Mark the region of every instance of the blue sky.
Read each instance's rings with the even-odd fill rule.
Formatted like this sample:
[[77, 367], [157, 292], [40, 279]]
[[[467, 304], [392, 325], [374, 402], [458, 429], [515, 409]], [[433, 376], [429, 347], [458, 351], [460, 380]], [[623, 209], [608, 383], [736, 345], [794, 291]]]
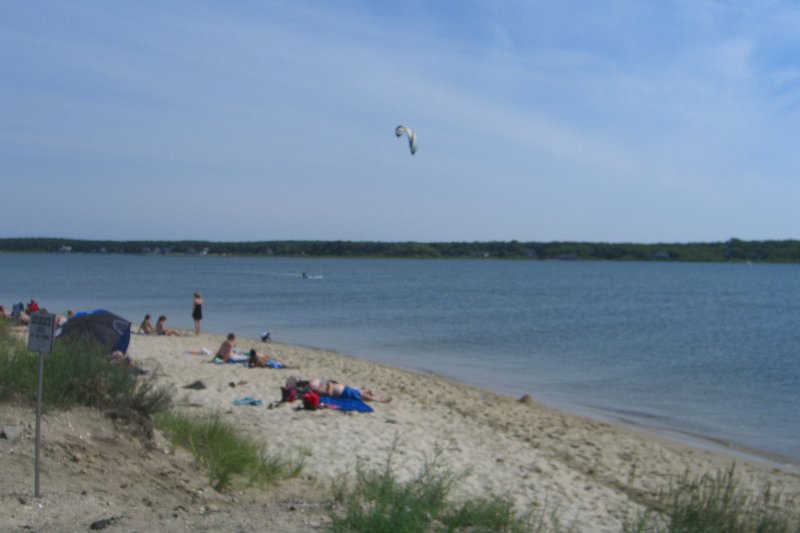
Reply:
[[[673, 242], [800, 238], [800, 4], [794, 1], [459, 1], [355, 2], [351, 1], [153, 2], [143, 1], [41, 2], [5, 0], [0, 3], [0, 157], [2, 237], [35, 236], [99, 239], [189, 239], [235, 241], [286, 239], [407, 241], [538, 241]], [[399, 123], [415, 129], [420, 147], [414, 157], [393, 131]]]

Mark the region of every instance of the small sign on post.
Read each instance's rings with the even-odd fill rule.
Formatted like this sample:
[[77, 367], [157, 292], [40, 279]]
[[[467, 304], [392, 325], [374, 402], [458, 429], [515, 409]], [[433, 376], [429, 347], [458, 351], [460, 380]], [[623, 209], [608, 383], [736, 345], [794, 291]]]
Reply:
[[43, 381], [44, 354], [52, 352], [52, 347], [55, 328], [55, 315], [47, 313], [33, 313], [30, 317], [30, 321], [28, 325], [28, 342], [27, 347], [30, 352], [39, 352], [38, 382], [37, 386], [35, 452], [35, 474], [34, 493], [35, 497], [40, 497], [39, 483], [40, 461], [41, 431], [41, 409]]
[[33, 313], [30, 317], [30, 322], [28, 326], [28, 340], [27, 349], [32, 352], [49, 353], [52, 351], [52, 346], [54, 333], [55, 315], [46, 313]]

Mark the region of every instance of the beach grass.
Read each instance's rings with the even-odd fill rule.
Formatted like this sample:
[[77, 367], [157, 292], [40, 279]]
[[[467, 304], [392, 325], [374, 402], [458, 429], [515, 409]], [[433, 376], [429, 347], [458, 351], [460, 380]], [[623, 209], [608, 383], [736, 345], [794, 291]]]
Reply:
[[[46, 354], [43, 367], [42, 394], [42, 408], [67, 408], [77, 405], [89, 406], [148, 417], [154, 413], [168, 408], [172, 401], [172, 394], [168, 389], [156, 386], [153, 375], [143, 375], [135, 367], [110, 362], [107, 351], [95, 342], [84, 340], [55, 342], [51, 353]], [[25, 344], [5, 325], [0, 330], [0, 401], [10, 401], [33, 405], [36, 399], [39, 354], [27, 351]]]
[[793, 502], [782, 501], [782, 496], [771, 491], [769, 487], [756, 497], [743, 490], [735, 472], [735, 466], [731, 466], [728, 470], [696, 476], [686, 474], [661, 493], [650, 509], [625, 526], [625, 533], [793, 533], [800, 531], [800, 517], [791, 514], [787, 509], [797, 508]]
[[303, 467], [302, 457], [288, 459], [268, 454], [265, 445], [240, 433], [230, 424], [224, 421], [216, 414], [202, 416], [193, 416], [175, 412], [160, 412], [154, 418], [155, 424], [173, 444], [187, 449], [203, 467], [208, 470], [209, 483], [216, 491], [223, 491], [238, 479], [244, 479], [250, 484], [265, 484], [281, 479], [287, 479], [299, 475]]
[[454, 475], [450, 469], [438, 465], [436, 460], [426, 463], [417, 476], [407, 482], [401, 482], [395, 475], [391, 454], [382, 468], [368, 469], [358, 466], [353, 486], [335, 486], [333, 491], [336, 504], [331, 507], [329, 532], [338, 533], [360, 532], [364, 533], [417, 532], [545, 532], [543, 520], [536, 525], [530, 516], [517, 516], [511, 502], [500, 497], [474, 498], [458, 504], [450, 499], [451, 494], [461, 476]]

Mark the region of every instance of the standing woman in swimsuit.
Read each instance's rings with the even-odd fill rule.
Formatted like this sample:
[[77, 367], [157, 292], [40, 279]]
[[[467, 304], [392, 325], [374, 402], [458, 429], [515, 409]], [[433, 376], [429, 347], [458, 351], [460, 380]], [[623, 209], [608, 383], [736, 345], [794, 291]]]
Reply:
[[203, 301], [201, 296], [199, 292], [195, 292], [193, 298], [193, 304], [192, 317], [194, 321], [194, 326], [196, 335], [200, 335], [200, 322], [202, 319], [202, 307]]

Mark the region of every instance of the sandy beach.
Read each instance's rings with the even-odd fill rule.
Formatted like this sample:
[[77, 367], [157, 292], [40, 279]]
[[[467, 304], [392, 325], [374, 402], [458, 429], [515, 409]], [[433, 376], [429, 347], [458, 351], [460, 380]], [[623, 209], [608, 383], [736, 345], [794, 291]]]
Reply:
[[[42, 498], [33, 499], [33, 414], [30, 409], [4, 408], [0, 423], [25, 425], [23, 437], [15, 442], [0, 440], [0, 469], [4, 473], [0, 491], [0, 530], [85, 531], [95, 520], [110, 519], [107, 531], [149, 531], [159, 522], [159, 529], [174, 531], [305, 531], [323, 528], [327, 522], [325, 508], [332, 486], [351, 476], [357, 466], [385, 466], [389, 454], [401, 480], [414, 476], [431, 458], [464, 476], [453, 497], [459, 498], [494, 494], [510, 498], [519, 510], [542, 509], [557, 513], [559, 523], [580, 532], [619, 532], [625, 517], [639, 512], [641, 497], [655, 494], [688, 471], [697, 474], [728, 469], [733, 462], [741, 482], [756, 493], [768, 486], [787, 497], [800, 496], [800, 476], [796, 472], [671, 440], [650, 433], [557, 411], [531, 401], [504, 397], [437, 377], [417, 374], [329, 351], [237, 338], [237, 349], [266, 351], [279, 361], [300, 365], [300, 370], [249, 369], [241, 365], [215, 365], [209, 355], [194, 355], [189, 352], [216, 351], [224, 336], [187, 334], [180, 337], [133, 336], [128, 353], [136, 363], [156, 375], [159, 383], [175, 388], [175, 409], [191, 413], [219, 412], [240, 430], [266, 442], [271, 453], [304, 456], [305, 467], [301, 476], [270, 489], [236, 488], [224, 493], [214, 492], [186, 452], [172, 448], [157, 431], [149, 444], [118, 428], [122, 422], [87, 409], [47, 413], [43, 419]], [[289, 376], [327, 378], [392, 396], [392, 403], [374, 403], [374, 413], [299, 410], [298, 403], [278, 404], [281, 386]], [[262, 400], [260, 406], [234, 405], [233, 401], [246, 397]], [[183, 388], [199, 379], [207, 386], [201, 390]]]

